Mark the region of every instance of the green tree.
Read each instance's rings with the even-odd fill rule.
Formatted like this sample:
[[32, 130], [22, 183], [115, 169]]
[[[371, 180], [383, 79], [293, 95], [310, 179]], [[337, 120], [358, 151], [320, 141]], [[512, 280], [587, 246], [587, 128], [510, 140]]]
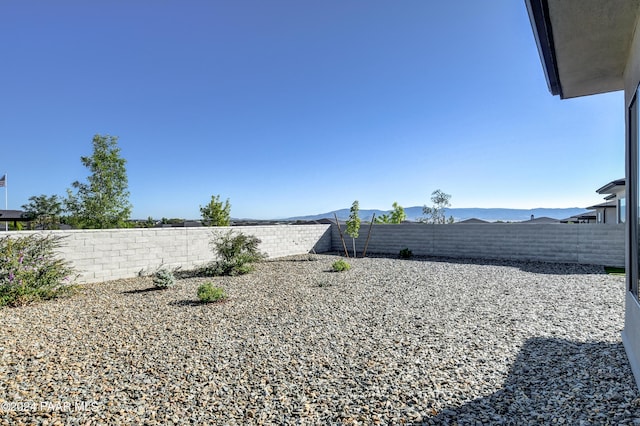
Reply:
[[148, 216], [148, 217], [145, 221], [140, 224], [141, 227], [146, 228], [153, 228], [157, 223], [156, 219], [155, 221], [151, 216]]
[[167, 218], [163, 217], [160, 222], [164, 225], [168, 224], [172, 225], [177, 224], [182, 224], [186, 220], [182, 218]]
[[229, 226], [231, 222], [230, 217], [230, 210], [231, 206], [228, 198], [224, 204], [220, 200], [220, 195], [213, 196], [213, 194], [209, 203], [204, 206], [200, 206], [200, 210], [203, 220], [203, 224], [210, 226]]
[[68, 195], [64, 205], [71, 216], [71, 222], [75, 222], [80, 226], [86, 228], [106, 228], [127, 227], [132, 205], [129, 201], [128, 180], [125, 166], [126, 160], [120, 156], [120, 150], [117, 144], [117, 137], [106, 135], [95, 135], [93, 139], [93, 154], [87, 157], [81, 156], [81, 162], [91, 173], [87, 183], [76, 181], [71, 184], [76, 190], [75, 195], [71, 190], [67, 190]]
[[390, 214], [383, 214], [376, 217], [374, 223], [383, 224], [388, 224], [392, 223], [392, 219]]
[[349, 219], [345, 222], [347, 227], [346, 232], [348, 235], [352, 237], [354, 258], [356, 257], [356, 252], [355, 239], [358, 238], [361, 221], [359, 214], [359, 203], [356, 199], [351, 206]]
[[423, 206], [423, 213], [426, 217], [420, 220], [427, 223], [438, 224], [453, 223], [453, 217], [446, 218], [446, 208], [451, 206], [450, 202], [451, 196], [438, 189], [432, 193], [431, 200], [433, 204], [432, 207]]
[[376, 217], [375, 223], [392, 224], [399, 224], [406, 220], [406, 214], [403, 208], [395, 201], [392, 206], [393, 210], [388, 214], [384, 214], [380, 216]]
[[407, 217], [403, 207], [401, 206], [396, 202], [395, 201], [392, 205], [393, 209], [391, 213], [391, 223], [399, 224], [406, 220]]
[[29, 198], [29, 203], [22, 205], [22, 208], [25, 212], [27, 217], [31, 219], [31, 224], [35, 227], [42, 229], [59, 229], [60, 220], [63, 210], [61, 201], [57, 195], [48, 196], [43, 194], [38, 196], [33, 196]]

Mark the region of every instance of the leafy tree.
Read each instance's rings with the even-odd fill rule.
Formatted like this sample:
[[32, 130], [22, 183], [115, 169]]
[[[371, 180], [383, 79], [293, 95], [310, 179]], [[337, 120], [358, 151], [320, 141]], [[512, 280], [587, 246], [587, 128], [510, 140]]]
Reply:
[[376, 216], [374, 224], [375, 223], [384, 224], [388, 224], [392, 223], [391, 215], [389, 214], [381, 214], [383, 215]]
[[376, 217], [375, 223], [392, 224], [399, 224], [406, 220], [406, 214], [403, 208], [395, 201], [392, 206], [393, 210], [388, 214], [383, 214], [380, 216]]
[[25, 212], [27, 217], [31, 219], [32, 226], [42, 229], [59, 229], [60, 218], [63, 211], [61, 200], [60, 200], [57, 195], [48, 196], [43, 194], [38, 196], [33, 196], [29, 198], [29, 203], [21, 206]]
[[76, 221], [81, 227], [90, 228], [113, 228], [130, 226], [127, 222], [132, 207], [129, 201], [128, 180], [125, 167], [126, 161], [120, 155], [120, 150], [117, 145], [117, 137], [96, 135], [93, 139], [93, 153], [90, 157], [81, 156], [81, 163], [91, 171], [87, 183], [76, 181], [71, 184], [76, 190], [75, 195], [71, 190], [67, 190], [68, 195], [65, 205], [72, 217], [72, 221]]
[[229, 226], [231, 222], [230, 219], [230, 210], [231, 206], [228, 198], [224, 204], [220, 200], [220, 195], [213, 196], [212, 194], [209, 204], [200, 207], [201, 214], [203, 219], [203, 223], [208, 226]]
[[145, 228], [153, 228], [157, 223], [157, 221], [150, 216], [148, 216], [148, 218], [144, 221], [139, 223], [139, 226]]
[[182, 224], [186, 220], [182, 218], [168, 218], [164, 217], [161, 219], [161, 223], [164, 225], [169, 224], [173, 225], [174, 224]]
[[396, 202], [395, 201], [392, 205], [393, 209], [391, 213], [391, 223], [398, 224], [399, 224], [406, 220], [407, 217], [403, 207], [401, 206]]
[[356, 257], [356, 253], [355, 240], [359, 235], [359, 231], [361, 220], [359, 217], [359, 203], [356, 199], [351, 206], [349, 219], [345, 222], [347, 227], [346, 232], [348, 235], [352, 237], [354, 257]]
[[420, 221], [428, 223], [438, 224], [453, 223], [453, 217], [446, 218], [446, 208], [451, 206], [450, 201], [451, 195], [445, 193], [438, 189], [432, 193], [431, 200], [433, 204], [432, 207], [424, 206], [423, 209], [423, 213], [427, 216]]

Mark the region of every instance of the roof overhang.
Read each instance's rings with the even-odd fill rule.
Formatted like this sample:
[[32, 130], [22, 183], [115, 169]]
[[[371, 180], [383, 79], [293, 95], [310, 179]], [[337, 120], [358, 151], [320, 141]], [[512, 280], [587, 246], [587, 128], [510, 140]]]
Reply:
[[615, 208], [618, 206], [614, 203], [608, 202], [604, 202], [606, 203], [603, 203], [587, 207], [586, 209], [590, 209], [588, 210], [595, 209], [600, 209]]
[[0, 210], [0, 222], [14, 222], [18, 221], [27, 222], [33, 220], [26, 215], [24, 211], [18, 210]]
[[596, 212], [588, 212], [577, 216], [575, 216], [578, 220], [582, 220], [595, 219], [597, 216]]
[[626, 179], [622, 178], [608, 183], [595, 191], [599, 194], [613, 194], [618, 192], [621, 190], [625, 189]]
[[550, 92], [554, 95], [559, 95], [563, 99], [620, 90], [624, 88], [623, 74], [627, 61], [636, 20], [640, 6], [640, 0], [525, 0], [539, 53]]

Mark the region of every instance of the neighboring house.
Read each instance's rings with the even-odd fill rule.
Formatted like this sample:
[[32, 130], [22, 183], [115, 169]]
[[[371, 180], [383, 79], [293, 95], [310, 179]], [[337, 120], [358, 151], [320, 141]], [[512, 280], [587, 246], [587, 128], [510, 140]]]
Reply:
[[521, 221], [520, 223], [531, 224], [545, 224], [556, 223], [560, 223], [560, 220], [548, 217], [543, 217], [535, 218], [532, 214], [531, 219], [525, 221]]
[[626, 271], [625, 322], [622, 338], [636, 381], [640, 385], [640, 305], [639, 298], [640, 260], [639, 235], [640, 225], [638, 192], [640, 188], [639, 173], [640, 135], [639, 131], [640, 91], [640, 0], [603, 1], [599, 0], [525, 0], [546, 79], [550, 92], [565, 99], [615, 91], [624, 90], [624, 114], [626, 130], [625, 142], [626, 198]]
[[587, 209], [591, 210], [595, 210], [596, 215], [596, 219], [595, 223], [602, 224], [617, 224], [617, 206], [615, 201], [607, 201], [607, 202], [587, 207]]
[[599, 194], [606, 195], [605, 202], [587, 207], [587, 209], [596, 211], [596, 223], [601, 224], [614, 224], [625, 223], [626, 213], [626, 180], [623, 178], [610, 182], [595, 191]]
[[461, 224], [483, 224], [490, 223], [490, 222], [480, 219], [474, 218], [470, 218], [465, 220], [464, 220], [454, 223]]
[[201, 221], [195, 220], [184, 220], [186, 221], [164, 224], [160, 222], [153, 227], [157, 228], [164, 228], [185, 227], [202, 227], [203, 225]]
[[597, 217], [597, 215], [595, 211], [590, 211], [577, 216], [578, 222], [579, 223], [585, 223], [587, 224], [592, 223], [596, 223]]
[[612, 181], [595, 191], [599, 194], [606, 195], [605, 200], [608, 202], [605, 204], [613, 204], [615, 208], [614, 215], [616, 216], [609, 221], [608, 218], [602, 223], [625, 223], [626, 219], [626, 179], [623, 178]]
[[[15, 228], [18, 222], [30, 222], [32, 219], [28, 217], [24, 211], [18, 210], [0, 210], [0, 223], [12, 223]], [[4, 224], [0, 228], [0, 230], [5, 230]]]
[[595, 211], [590, 211], [579, 215], [564, 219], [560, 220], [560, 223], [583, 224], [587, 224], [596, 223], [597, 216]]

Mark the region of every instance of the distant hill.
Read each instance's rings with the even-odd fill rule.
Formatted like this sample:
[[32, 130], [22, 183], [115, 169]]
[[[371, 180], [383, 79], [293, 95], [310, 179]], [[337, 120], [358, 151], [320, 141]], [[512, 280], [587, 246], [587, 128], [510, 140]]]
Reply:
[[[556, 219], [563, 219], [587, 212], [587, 209], [577, 208], [546, 208], [524, 209], [490, 208], [452, 208], [446, 210], [446, 217], [453, 216], [456, 222], [472, 218], [480, 219], [492, 222], [499, 221], [512, 222], [529, 220], [533, 214], [534, 218], [544, 217], [548, 217]], [[339, 220], [344, 220], [348, 219], [350, 213], [349, 209], [342, 209], [314, 215], [291, 217], [285, 220], [317, 220], [327, 218], [334, 219], [334, 213], [338, 215]], [[409, 221], [416, 221], [423, 217], [422, 206], [411, 207], [405, 208], [405, 212]], [[366, 221], [370, 221], [374, 212], [378, 218], [381, 214], [388, 214], [391, 210], [364, 209], [360, 211], [360, 218]]]

